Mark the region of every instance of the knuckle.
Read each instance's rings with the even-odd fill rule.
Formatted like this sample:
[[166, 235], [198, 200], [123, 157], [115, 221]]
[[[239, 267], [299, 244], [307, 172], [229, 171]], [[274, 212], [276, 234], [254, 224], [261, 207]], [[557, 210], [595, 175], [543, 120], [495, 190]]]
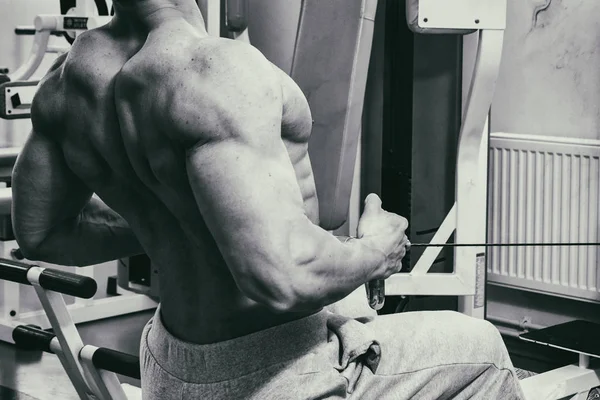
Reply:
[[408, 228], [409, 222], [408, 224], [408, 220], [405, 217], [399, 216], [399, 220], [400, 224], [404, 229]]

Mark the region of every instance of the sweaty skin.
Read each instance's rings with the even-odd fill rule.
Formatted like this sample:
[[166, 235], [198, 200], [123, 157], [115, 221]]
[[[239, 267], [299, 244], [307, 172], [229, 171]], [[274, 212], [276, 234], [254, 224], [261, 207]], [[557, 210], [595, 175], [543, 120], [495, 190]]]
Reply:
[[318, 203], [307, 145], [313, 123], [306, 99], [295, 83], [248, 44], [207, 36], [200, 11], [190, 6], [160, 6], [160, 0], [146, 0], [147, 7], [116, 5], [116, 15], [110, 25], [79, 35], [68, 55], [60, 57], [40, 85], [32, 106], [33, 131], [18, 159], [13, 176], [13, 224], [18, 242], [26, 258], [66, 265], [90, 265], [146, 252], [159, 272], [162, 318], [167, 328], [180, 339], [197, 343], [212, 343], [244, 335], [308, 315], [340, 299], [371, 279], [386, 278], [391, 273], [383, 268], [387, 256], [358, 239], [343, 243], [318, 226]]

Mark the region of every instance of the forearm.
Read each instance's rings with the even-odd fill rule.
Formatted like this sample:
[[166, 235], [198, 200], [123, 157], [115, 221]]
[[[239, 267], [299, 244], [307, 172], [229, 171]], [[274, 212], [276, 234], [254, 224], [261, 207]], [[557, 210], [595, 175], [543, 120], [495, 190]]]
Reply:
[[294, 307], [298, 310], [318, 309], [343, 299], [361, 285], [373, 279], [378, 279], [382, 277], [382, 267], [385, 262], [385, 255], [381, 252], [368, 247], [359, 239], [344, 237], [336, 237], [314, 225], [305, 228], [304, 232], [296, 232], [297, 238], [295, 245], [302, 248], [296, 255], [297, 266], [292, 274], [292, 279], [296, 282], [295, 291], [298, 295]]
[[52, 228], [41, 242], [33, 248], [22, 247], [22, 251], [26, 258], [62, 265], [75, 266], [83, 266], [101, 263], [143, 253], [142, 247], [126, 221], [119, 215], [107, 206], [100, 200], [92, 197], [88, 203], [77, 217], [66, 219]]

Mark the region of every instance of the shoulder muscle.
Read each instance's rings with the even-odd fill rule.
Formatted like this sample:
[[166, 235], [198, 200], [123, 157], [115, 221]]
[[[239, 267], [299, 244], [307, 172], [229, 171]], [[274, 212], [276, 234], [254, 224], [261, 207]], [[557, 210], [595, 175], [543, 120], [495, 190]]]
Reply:
[[64, 114], [64, 102], [57, 100], [63, 92], [62, 75], [68, 53], [65, 53], [57, 58], [47, 73], [39, 84], [31, 106], [31, 118], [34, 129], [40, 133], [45, 133], [46, 127], [58, 122]]
[[190, 146], [209, 141], [230, 138], [236, 138], [248, 141], [260, 140], [261, 136], [276, 132], [279, 136], [282, 113], [282, 92], [279, 79], [271, 65], [258, 50], [246, 44], [221, 39], [220, 43], [205, 44], [177, 69], [182, 72], [169, 79], [168, 90], [164, 99], [166, 118], [170, 128], [165, 131], [177, 136], [172, 138]]
[[279, 78], [282, 89], [283, 115], [282, 118], [282, 129], [293, 132], [310, 132], [312, 128], [312, 114], [307, 100], [303, 92], [293, 79], [275, 65], [272, 66], [276, 71]]

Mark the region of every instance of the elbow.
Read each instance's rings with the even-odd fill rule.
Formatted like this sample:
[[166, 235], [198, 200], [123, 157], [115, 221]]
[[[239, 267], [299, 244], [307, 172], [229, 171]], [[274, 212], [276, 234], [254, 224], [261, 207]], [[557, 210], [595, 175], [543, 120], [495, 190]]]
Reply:
[[314, 302], [308, 302], [305, 298], [298, 296], [283, 296], [278, 298], [271, 298], [262, 304], [266, 306], [274, 313], [280, 314], [305, 312], [315, 310], [319, 308], [318, 306], [314, 305]]
[[20, 256], [25, 259], [33, 261], [43, 261], [43, 256], [40, 250], [41, 244], [40, 242], [35, 242], [19, 239], [17, 242], [19, 246], [18, 253], [16, 253], [17, 257]]
[[41, 237], [38, 235], [30, 235], [19, 231], [15, 228], [14, 233], [16, 241], [19, 247], [19, 251], [18, 255], [28, 260], [35, 261], [44, 261], [44, 257], [43, 244], [45, 240], [45, 237]]
[[323, 282], [311, 273], [310, 265], [314, 262], [319, 252], [319, 244], [314, 240], [310, 240], [311, 236], [306, 234], [305, 226], [301, 225], [301, 229], [294, 229], [290, 234], [289, 249], [272, 249], [266, 250], [254, 257], [239, 258], [236, 269], [239, 274], [237, 278], [238, 286], [245, 296], [267, 307], [275, 313], [293, 313], [317, 310], [323, 307], [320, 288]]
[[248, 278], [243, 280], [246, 284], [240, 285], [240, 289], [245, 296], [265, 306], [275, 313], [291, 313], [307, 311], [319, 308], [314, 306], [315, 302], [310, 300], [313, 296], [309, 296], [302, 284], [301, 277], [294, 277], [290, 274], [280, 273], [275, 274], [270, 274], [267, 279]]
[[280, 314], [301, 312], [310, 310], [311, 308], [308, 303], [303, 297], [299, 296], [291, 290], [287, 290], [289, 291], [285, 295], [281, 295], [277, 297], [270, 297], [265, 304], [272, 312]]

